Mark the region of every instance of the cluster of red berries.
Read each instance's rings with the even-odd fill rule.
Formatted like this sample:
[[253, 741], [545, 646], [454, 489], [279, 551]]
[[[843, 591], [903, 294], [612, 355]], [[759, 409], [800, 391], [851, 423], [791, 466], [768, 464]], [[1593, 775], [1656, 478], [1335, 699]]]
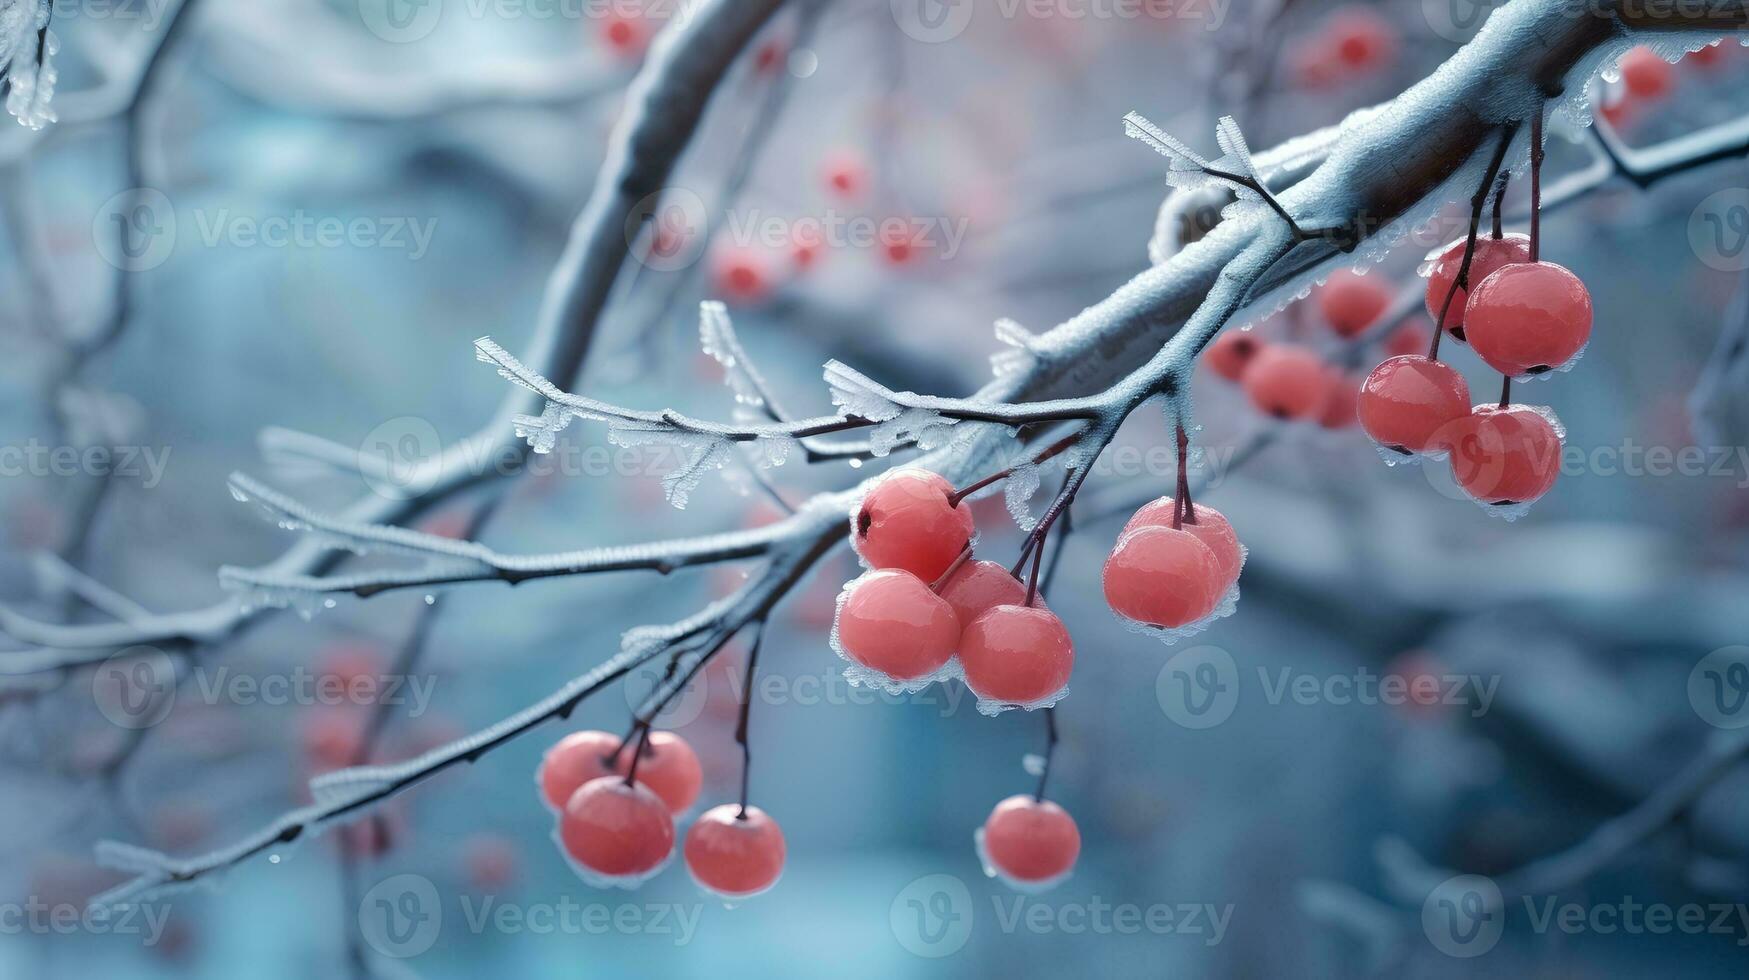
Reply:
[[1218, 510], [1193, 502], [1186, 512], [1173, 497], [1162, 497], [1141, 507], [1126, 524], [1103, 568], [1103, 587], [1108, 604], [1120, 617], [1136, 623], [1162, 630], [1194, 631], [1216, 616], [1234, 592], [1246, 553], [1229, 521]]
[[[618, 737], [603, 731], [581, 731], [565, 736], [546, 753], [536, 775], [543, 801], [559, 815], [556, 837], [561, 848], [587, 880], [603, 885], [636, 886], [664, 867], [675, 847], [675, 817], [688, 811], [701, 793], [702, 767], [688, 742], [672, 732], [649, 731], [633, 770], [633, 754], [641, 748], [637, 742], [624, 746]], [[723, 804], [700, 814], [687, 832], [682, 852], [689, 872], [700, 887], [726, 898], [745, 898], [767, 890], [775, 883], [785, 865], [786, 843], [778, 824], [757, 807]]]
[[[1362, 429], [1385, 450], [1404, 456], [1449, 454], [1453, 477], [1466, 493], [1482, 503], [1499, 506], [1525, 505], [1545, 494], [1556, 480], [1564, 432], [1548, 409], [1516, 404], [1472, 405], [1466, 381], [1455, 369], [1426, 355], [1406, 354], [1388, 358], [1371, 372], [1360, 390], [1358, 410]], [[1593, 314], [1588, 293], [1576, 275], [1553, 262], [1533, 261], [1528, 237], [1518, 235], [1478, 238], [1471, 260], [1470, 281], [1477, 284], [1467, 291], [1455, 285], [1466, 247], [1464, 240], [1451, 244], [1431, 260], [1427, 293], [1428, 312], [1443, 319], [1452, 336], [1469, 344], [1486, 364], [1510, 378], [1535, 376], [1568, 367], [1577, 359], [1589, 338]]]
[[[1356, 381], [1340, 366], [1330, 362], [1308, 347], [1286, 342], [1267, 342], [1249, 330], [1223, 332], [1209, 346], [1205, 360], [1216, 375], [1239, 384], [1254, 407], [1269, 417], [1283, 421], [1309, 420], [1331, 430], [1344, 429], [1356, 422]], [[1391, 301], [1389, 290], [1374, 279], [1340, 271], [1318, 290], [1316, 300], [1323, 319], [1337, 337], [1348, 340], [1361, 336], [1381, 320]], [[1392, 334], [1388, 346], [1410, 341], [1418, 332], [1411, 328]]]
[[857, 666], [849, 675], [894, 690], [918, 690], [932, 682], [960, 676], [986, 710], [1003, 706], [1036, 707], [1054, 703], [1065, 690], [1074, 662], [1073, 644], [1063, 623], [1034, 597], [1029, 605], [1027, 588], [999, 564], [969, 558], [975, 525], [972, 514], [945, 479], [925, 469], [907, 468], [888, 473], [867, 493], [852, 518], [852, 546], [872, 570], [847, 584], [839, 597], [832, 637], [834, 649]]

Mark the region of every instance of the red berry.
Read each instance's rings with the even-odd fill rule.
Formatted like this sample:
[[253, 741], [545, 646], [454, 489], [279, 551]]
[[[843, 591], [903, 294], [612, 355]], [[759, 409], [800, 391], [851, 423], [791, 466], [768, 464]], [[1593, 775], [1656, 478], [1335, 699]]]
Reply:
[[1166, 628], [1178, 628], [1202, 619], [1214, 611], [1228, 586], [1220, 561], [1203, 541], [1188, 531], [1156, 526], [1144, 526], [1122, 535], [1103, 568], [1103, 587], [1108, 604], [1119, 615], [1133, 621]]
[[1291, 345], [1273, 344], [1265, 347], [1254, 355], [1242, 378], [1242, 385], [1253, 405], [1266, 414], [1278, 419], [1289, 420], [1306, 418], [1320, 411], [1328, 391], [1323, 361], [1311, 351]]
[[304, 725], [302, 742], [309, 762], [314, 768], [324, 771], [344, 768], [355, 764], [362, 741], [364, 725], [357, 714], [336, 708], [329, 708], [310, 715]]
[[1346, 338], [1358, 336], [1378, 320], [1390, 304], [1391, 296], [1387, 287], [1375, 279], [1344, 270], [1334, 273], [1318, 293], [1318, 305], [1325, 319], [1335, 333]]
[[[577, 788], [590, 781], [611, 774], [623, 777], [630, 771], [632, 748], [616, 753], [620, 746], [620, 737], [603, 731], [581, 731], [567, 735], [545, 754], [537, 774], [543, 797], [550, 807], [561, 810]], [[684, 812], [695, 802], [702, 785], [702, 768], [694, 751], [682, 736], [666, 731], [652, 731], [637, 768], [636, 781], [648, 788], [666, 803], [674, 813]]]
[[1553, 485], [1560, 471], [1561, 437], [1554, 425], [1542, 414], [1524, 405], [1507, 406], [1478, 405], [1471, 414], [1453, 424], [1451, 467], [1456, 482], [1472, 497], [1486, 503], [1501, 505], [1528, 503], [1544, 495]]
[[1345, 69], [1339, 52], [1328, 42], [1321, 38], [1312, 38], [1298, 43], [1290, 52], [1289, 59], [1295, 77], [1301, 87], [1309, 89], [1322, 89], [1330, 87], [1342, 79]]
[[714, 290], [726, 301], [741, 305], [757, 303], [768, 297], [774, 285], [767, 257], [762, 251], [749, 247], [726, 248], [718, 253], [713, 264]]
[[1034, 885], [1051, 882], [1068, 874], [1073, 868], [1080, 850], [1080, 836], [1073, 818], [1054, 802], [1017, 794], [1004, 800], [993, 809], [982, 828], [978, 841], [990, 873], [1023, 883]]
[[1646, 100], [1657, 100], [1668, 94], [1673, 85], [1673, 67], [1649, 47], [1641, 45], [1633, 48], [1623, 55], [1620, 64], [1620, 74], [1627, 91], [1634, 98]]
[[[1186, 520], [1180, 529], [1199, 540], [1210, 549], [1218, 565], [1223, 592], [1238, 578], [1244, 559], [1244, 554], [1236, 534], [1227, 518], [1219, 511], [1204, 504], [1193, 503], [1194, 522]], [[1171, 528], [1175, 503], [1174, 498], [1169, 496], [1159, 498], [1139, 508], [1126, 524], [1120, 535], [1120, 539], [1139, 528], [1150, 526]]]
[[793, 229], [791, 236], [792, 246], [791, 255], [794, 265], [799, 269], [810, 268], [820, 260], [824, 250], [824, 236], [818, 226], [806, 226], [799, 224]]
[[515, 845], [507, 838], [489, 834], [477, 834], [467, 840], [464, 846], [464, 862], [470, 885], [477, 890], [490, 893], [504, 889], [515, 880], [518, 862]]
[[1251, 332], [1239, 330], [1232, 330], [1221, 334], [1207, 347], [1204, 360], [1217, 375], [1227, 380], [1237, 382], [1253, 357], [1263, 346], [1263, 341]]
[[1358, 415], [1363, 430], [1379, 445], [1407, 454], [1444, 451], [1449, 448], [1442, 441], [1451, 434], [1446, 428], [1454, 421], [1469, 415], [1470, 394], [1462, 375], [1445, 363], [1434, 361], [1422, 355], [1405, 355], [1389, 358], [1374, 368], [1362, 385], [1358, 397]]
[[934, 593], [917, 577], [903, 570], [877, 570], [868, 573], [851, 583], [842, 599], [835, 628], [838, 643], [847, 657], [863, 666], [897, 680], [912, 680], [932, 674], [948, 662], [960, 637], [961, 628], [952, 606]]
[[627, 17], [619, 14], [611, 14], [602, 20], [599, 30], [601, 39], [615, 54], [627, 58], [640, 58], [647, 48], [652, 36], [652, 31], [643, 19]]
[[775, 883], [784, 867], [786, 843], [779, 825], [760, 809], [750, 806], [742, 813], [739, 804], [723, 804], [703, 813], [688, 831], [684, 844], [684, 856], [689, 871], [699, 885], [717, 894], [733, 898], [744, 898], [763, 892]]
[[914, 257], [916, 249], [913, 230], [908, 222], [883, 222], [876, 234], [882, 246], [882, 255], [889, 264], [898, 265], [906, 264]]
[[1333, 14], [1326, 29], [1341, 64], [1352, 70], [1363, 71], [1381, 66], [1393, 56], [1397, 43], [1397, 31], [1391, 23], [1367, 7], [1346, 7]]
[[670, 811], [660, 798], [642, 785], [629, 784], [620, 776], [603, 776], [584, 784], [569, 798], [560, 816], [558, 838], [565, 853], [588, 875], [631, 884], [661, 867], [674, 848], [675, 831]]
[[954, 489], [945, 479], [927, 470], [908, 468], [889, 473], [869, 491], [856, 515], [853, 543], [858, 552], [871, 567], [904, 569], [926, 582], [933, 582], [942, 575], [969, 543], [973, 530], [973, 518], [969, 508], [953, 505], [949, 498]]
[[1612, 126], [1618, 129], [1625, 125], [1631, 115], [1631, 103], [1624, 98], [1605, 102], [1597, 112]]
[[784, 63], [787, 54], [785, 41], [780, 40], [770, 40], [760, 46], [755, 55], [755, 69], [758, 74], [765, 75], [771, 74]]
[[1321, 427], [1332, 430], [1341, 430], [1353, 425], [1357, 420], [1359, 383], [1333, 366], [1328, 372], [1330, 387], [1325, 406], [1318, 419]]
[[1498, 372], [1513, 376], [1542, 373], [1563, 366], [1579, 354], [1589, 339], [1593, 316], [1589, 294], [1581, 280], [1566, 268], [1548, 261], [1507, 266], [1482, 280], [1472, 295], [1467, 313], [1469, 342], [1479, 357]]
[[967, 687], [981, 699], [1021, 705], [1036, 703], [1061, 691], [1069, 680], [1075, 658], [1070, 635], [1058, 617], [1047, 610], [1019, 605], [998, 605], [986, 611], [966, 627], [960, 639], [959, 653]]
[[[1473, 286], [1506, 265], [1528, 262], [1530, 253], [1528, 236], [1511, 233], [1499, 239], [1478, 237], [1467, 281]], [[1429, 315], [1437, 322], [1462, 265], [1467, 239], [1461, 239], [1449, 245], [1433, 260], [1426, 291], [1426, 305]], [[1466, 320], [1467, 291], [1459, 287], [1453, 296], [1444, 321], [1446, 331], [1457, 339], [1465, 339], [1464, 325]]]
[[1389, 334], [1384, 341], [1383, 350], [1387, 356], [1397, 356], [1424, 353], [1429, 349], [1432, 335], [1432, 327], [1430, 323], [1417, 320], [1405, 324]]
[[1720, 40], [1711, 43], [1685, 55], [1684, 60], [1689, 61], [1695, 65], [1704, 68], [1709, 68], [1719, 63], [1724, 55]]
[[837, 197], [849, 199], [859, 197], [868, 184], [868, 168], [859, 155], [849, 150], [837, 150], [828, 157], [823, 167], [823, 179], [828, 190]]
[[998, 605], [1024, 605], [1026, 587], [1003, 566], [991, 561], [975, 560], [964, 563], [947, 581], [940, 590], [940, 596], [952, 606], [962, 627], [970, 624], [986, 611]]

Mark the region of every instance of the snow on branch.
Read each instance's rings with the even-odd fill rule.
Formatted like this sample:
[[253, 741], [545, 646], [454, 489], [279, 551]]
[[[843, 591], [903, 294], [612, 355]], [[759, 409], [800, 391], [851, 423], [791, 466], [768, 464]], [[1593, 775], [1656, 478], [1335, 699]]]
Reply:
[[384, 552], [420, 560], [413, 568], [380, 569], [356, 573], [315, 575], [228, 566], [220, 570], [220, 581], [228, 588], [249, 593], [253, 601], [279, 605], [310, 601], [320, 594], [349, 593], [365, 598], [388, 590], [481, 581], [501, 581], [514, 584], [533, 579], [629, 570], [651, 570], [665, 575], [681, 568], [757, 557], [766, 553], [775, 542], [786, 539], [805, 518], [782, 521], [749, 530], [648, 543], [528, 555], [504, 555], [478, 542], [462, 541], [395, 526], [354, 523], [316, 511], [239, 473], [231, 477], [232, 492], [238, 499], [253, 502], [284, 528], [308, 533], [326, 547], [361, 554]]
[[363, 816], [393, 796], [458, 764], [468, 764], [550, 720], [567, 718], [583, 700], [642, 665], [674, 650], [701, 649], [710, 657], [747, 625], [763, 622], [819, 558], [843, 538], [843, 508], [821, 506], [804, 512], [805, 519], [770, 556], [765, 574], [752, 577], [735, 592], [687, 618], [666, 625], [638, 627], [623, 633], [619, 652], [546, 697], [491, 726], [402, 763], [355, 767], [326, 774], [311, 781], [312, 804], [285, 814], [234, 844], [194, 858], [178, 858], [132, 845], [105, 840], [96, 851], [100, 863], [135, 875], [132, 879], [91, 900], [98, 907], [125, 906], [209, 880], [259, 854], [278, 851], [341, 822]]
[[[574, 223], [564, 251], [550, 273], [528, 349], [543, 373], [561, 378], [574, 375], [589, 353], [596, 321], [619, 279], [627, 249], [625, 222], [641, 198], [663, 185], [692, 138], [720, 81], [783, 0], [707, 0], [660, 32], [629, 92], [590, 195]], [[0, 631], [27, 645], [81, 651], [62, 660], [99, 663], [105, 650], [143, 643], [215, 643], [271, 606], [245, 607], [228, 598], [206, 607], [156, 615], [130, 623], [58, 624], [37, 620], [0, 607]], [[478, 433], [423, 464], [407, 483], [427, 489], [395, 500], [372, 492], [343, 511], [347, 520], [362, 523], [406, 522], [484, 478], [472, 463], [522, 446], [502, 419], [530, 407], [519, 389]], [[133, 112], [170, 45], [172, 31], [183, 30], [184, 14], [196, 0], [182, 0], [170, 25], [160, 32], [135, 90], [107, 96], [95, 110]], [[334, 560], [331, 551], [306, 540], [263, 567], [279, 573], [316, 574]]]

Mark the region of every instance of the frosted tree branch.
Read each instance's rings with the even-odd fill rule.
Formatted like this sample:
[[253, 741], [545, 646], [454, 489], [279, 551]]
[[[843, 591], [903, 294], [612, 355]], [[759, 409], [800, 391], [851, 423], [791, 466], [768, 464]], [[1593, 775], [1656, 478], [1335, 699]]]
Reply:
[[[774, 543], [791, 538], [816, 515], [789, 519], [749, 530], [650, 543], [528, 555], [504, 555], [477, 542], [453, 539], [397, 526], [352, 524], [320, 513], [239, 473], [231, 477], [233, 492], [256, 503], [284, 527], [310, 533], [329, 546], [359, 553], [380, 552], [423, 560], [417, 567], [344, 574], [310, 575], [279, 575], [260, 569], [226, 567], [220, 570], [220, 581], [229, 588], [256, 595], [260, 601], [283, 604], [296, 594], [351, 593], [362, 598], [397, 589], [500, 580], [513, 585], [533, 579], [632, 570], [652, 570], [664, 575], [682, 568], [758, 557], [767, 553]], [[834, 512], [842, 520], [843, 509]]]
[[[949, 420], [993, 422], [924, 455], [919, 462], [957, 483], [971, 477], [997, 453], [1017, 424], [1075, 419], [1088, 421], [1080, 449], [1098, 451], [1136, 405], [1164, 394], [1181, 422], [1189, 421], [1183, 383], [1202, 348], [1241, 310], [1277, 308], [1341, 263], [1376, 258], [1452, 198], [1470, 195], [1491, 162], [1523, 160], [1522, 122], [1562, 91], [1581, 92], [1602, 61], [1645, 33], [1749, 28], [1749, 0], [1730, 0], [1704, 12], [1656, 0], [1666, 18], [1612, 17], [1586, 0], [1521, 0], [1496, 10], [1478, 36], [1442, 67], [1384, 109], [1352, 116], [1334, 136], [1322, 137], [1323, 159], [1276, 195], [1282, 210], [1322, 233], [1307, 240], [1272, 213], [1240, 213], [1052, 331], [1025, 340], [1027, 358], [968, 399], [942, 399], [889, 391], [841, 366], [828, 366], [840, 417], [735, 427], [701, 422], [673, 413], [628, 410], [568, 394], [545, 379], [555, 371], [529, 367], [486, 340], [480, 350], [529, 393], [507, 403], [503, 426], [546, 418], [548, 410], [732, 442], [822, 434], [810, 426], [889, 421], [910, 410]], [[175, 860], [135, 848], [108, 844], [101, 853], [108, 862], [140, 876], [102, 899], [113, 903], [197, 880], [367, 808], [459, 762], [469, 762], [549, 719], [567, 716], [584, 697], [659, 654], [709, 656], [739, 629], [766, 616], [815, 560], [846, 540], [843, 516], [867, 485], [815, 497], [764, 547], [768, 565], [736, 594], [677, 624], [629, 633], [620, 653], [528, 709], [486, 730], [401, 765], [350, 769], [316, 780], [314, 805], [288, 814], [230, 848], [193, 860]], [[599, 312], [564, 286], [557, 304], [566, 313]], [[1065, 483], [1050, 513], [1064, 511], [1090, 466]], [[347, 529], [388, 522], [349, 512], [340, 516]], [[710, 10], [720, 17], [742, 5], [724, 3]], [[612, 257], [624, 259], [622, 240], [612, 243]], [[1515, 134], [1504, 155], [1501, 134]], [[477, 550], [465, 558], [485, 564]], [[425, 543], [396, 537], [393, 544]]]
[[[591, 345], [595, 326], [629, 253], [624, 224], [640, 201], [663, 186], [702, 117], [712, 92], [749, 40], [781, 4], [781, 0], [713, 0], [660, 32], [643, 68], [628, 90], [626, 110], [610, 136], [606, 157], [589, 198], [575, 220], [567, 245], [549, 278], [526, 357], [546, 375], [568, 378], [578, 371]], [[0, 607], [0, 630], [25, 644], [87, 651], [70, 659], [98, 662], [106, 649], [152, 643], [210, 643], [225, 638], [258, 616], [264, 607], [245, 607], [229, 600], [201, 609], [156, 615], [140, 622], [67, 625], [41, 622]], [[498, 472], [477, 463], [509, 453], [520, 458], [520, 442], [511, 430], [510, 419], [539, 405], [518, 389], [477, 434], [420, 463], [407, 483], [426, 490], [399, 500], [370, 493], [337, 515], [352, 524], [401, 523]], [[339, 560], [329, 548], [306, 540], [260, 568], [276, 575], [321, 574]]]

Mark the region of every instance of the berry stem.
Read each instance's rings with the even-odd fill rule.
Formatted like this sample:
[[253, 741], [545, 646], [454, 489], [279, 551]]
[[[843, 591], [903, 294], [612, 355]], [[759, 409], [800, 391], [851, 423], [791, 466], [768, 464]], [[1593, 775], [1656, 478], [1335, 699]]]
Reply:
[[1081, 438], [1082, 432], [1078, 430], [1047, 447], [1025, 463], [1003, 469], [948, 495], [950, 505], [957, 508], [965, 497], [1011, 476], [1020, 465], [1037, 465], [1054, 457], [1068, 448]]
[[969, 543], [967, 544], [943, 573], [930, 584], [930, 591], [938, 593], [952, 577], [972, 555], [972, 549]]
[[1060, 519], [1061, 527], [1057, 537], [1057, 546], [1046, 565], [1040, 587], [1041, 592], [1049, 592], [1053, 583], [1067, 544], [1067, 540], [1072, 531], [1072, 512], [1066, 506]]
[[1440, 341], [1445, 331], [1444, 325], [1458, 289], [1468, 289], [1468, 277], [1475, 251], [1482, 215], [1491, 189], [1500, 173], [1506, 152], [1519, 126], [1514, 123], [1502, 128], [1501, 138], [1490, 161], [1484, 179], [1471, 201], [1471, 212], [1468, 237], [1461, 265], [1442, 305], [1428, 355], [1429, 360], [1437, 361]]
[[1503, 379], [1501, 395], [1499, 403], [1499, 408], [1504, 409], [1510, 405], [1511, 386], [1512, 380], [1510, 375], [1503, 374]]
[[647, 749], [650, 730], [648, 722], [643, 722], [640, 727], [638, 742], [626, 775], [624, 779], [624, 784], [629, 787], [634, 785], [635, 777], [638, 766]]
[[751, 755], [748, 737], [748, 725], [756, 667], [763, 640], [765, 625], [763, 619], [756, 624], [756, 630], [749, 649], [745, 668], [739, 716], [734, 738], [742, 749], [743, 769], [741, 776], [740, 805], [736, 820], [745, 820], [747, 816], [749, 775], [751, 764]]
[[1544, 116], [1543, 106], [1539, 104], [1531, 119], [1530, 186], [1531, 203], [1530, 208], [1529, 258], [1532, 263], [1540, 261], [1540, 220], [1541, 190], [1540, 171], [1544, 156], [1543, 136]]
[[[1070, 500], [1074, 496], [1069, 487], [1074, 471], [1065, 474], [1064, 484], [1051, 508], [1036, 530], [1040, 533], [1037, 547], [1032, 550], [1033, 563], [1024, 605], [1031, 608], [1039, 591], [1040, 574], [1044, 549], [1043, 542], [1051, 524], [1060, 516], [1066, 517]], [[1069, 525], [1065, 520], [1065, 536]], [[1068, 500], [1063, 495], [1068, 493]]]
[[1503, 204], [1511, 176], [1510, 171], [1506, 171], [1501, 173], [1496, 185], [1493, 207], [1491, 237], [1497, 241], [1503, 239], [1503, 220], [1502, 216]]
[[[1063, 486], [1040, 522], [1028, 535], [1023, 544], [1019, 558], [1009, 573], [1017, 578], [1029, 558], [1035, 555], [1035, 549], [1042, 548], [1044, 538], [1052, 525], [1074, 499], [1090, 471], [1090, 467], [1071, 468], [1066, 472]], [[1036, 590], [1030, 587], [1027, 602], [1029, 606]], [[1033, 581], [1036, 586], [1037, 570], [1035, 565]]]
[[1035, 792], [1035, 801], [1043, 802], [1045, 798], [1045, 792], [1058, 739], [1054, 713], [1054, 706], [1043, 709], [1046, 725], [1047, 739], [1043, 765]]
[[1180, 422], [1176, 427], [1177, 471], [1173, 523], [1173, 529], [1181, 529], [1183, 524], [1188, 523], [1193, 525], [1197, 523], [1190, 494], [1188, 470], [1188, 454], [1189, 442], [1187, 432]]

